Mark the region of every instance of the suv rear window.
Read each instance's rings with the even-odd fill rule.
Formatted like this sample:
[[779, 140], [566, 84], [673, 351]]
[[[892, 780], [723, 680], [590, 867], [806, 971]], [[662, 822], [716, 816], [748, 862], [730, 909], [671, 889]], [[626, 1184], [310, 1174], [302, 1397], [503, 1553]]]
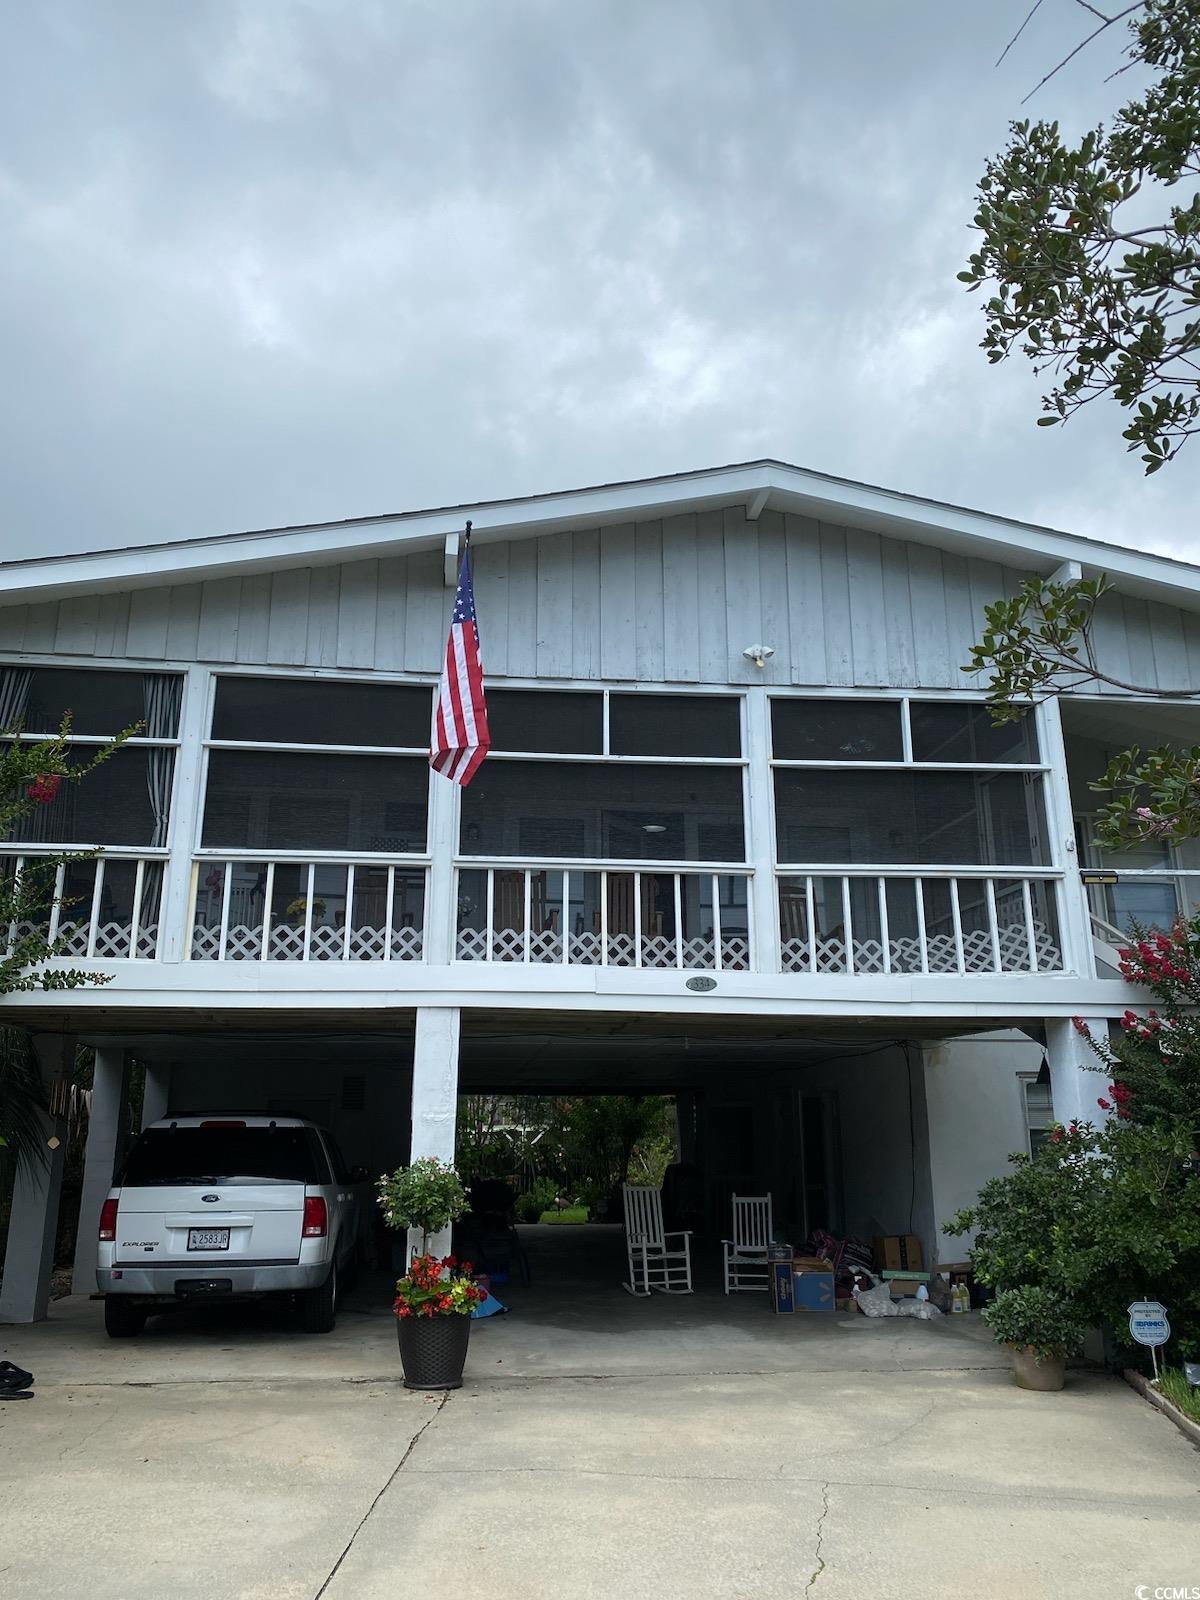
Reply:
[[309, 1128], [213, 1125], [149, 1129], [142, 1133], [127, 1158], [121, 1183], [130, 1186], [260, 1183], [324, 1184], [330, 1180], [315, 1132]]

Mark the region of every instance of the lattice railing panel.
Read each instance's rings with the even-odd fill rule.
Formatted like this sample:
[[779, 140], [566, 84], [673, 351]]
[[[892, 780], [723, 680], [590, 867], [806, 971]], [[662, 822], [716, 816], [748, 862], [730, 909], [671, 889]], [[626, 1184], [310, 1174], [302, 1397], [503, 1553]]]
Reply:
[[[97, 923], [92, 957], [108, 959], [155, 959], [159, 932], [157, 924], [139, 928], [134, 952], [130, 950], [131, 927], [128, 921], [110, 920]], [[56, 954], [59, 959], [88, 958], [90, 923], [69, 921], [60, 922], [56, 935]], [[12, 926], [15, 936], [22, 937], [35, 934], [44, 938], [48, 936], [47, 922], [22, 921]]]
[[[669, 935], [644, 935], [641, 942], [641, 967], [659, 970], [675, 969], [679, 965], [675, 939]], [[602, 938], [597, 932], [580, 932], [567, 935], [567, 964], [597, 966], [602, 964]], [[498, 929], [492, 934], [492, 962], [525, 963], [525, 935], [518, 929]], [[562, 938], [557, 932], [549, 930], [529, 935], [529, 964], [563, 963]], [[712, 935], [682, 941], [683, 967], [689, 970], [716, 970]], [[458, 961], [487, 961], [488, 939], [485, 929], [465, 928], [458, 931], [456, 951]], [[637, 967], [637, 941], [631, 934], [613, 934], [608, 937], [608, 966], [627, 968]], [[722, 937], [722, 970], [744, 971], [749, 969], [749, 942], [744, 936], [726, 935]]]
[[[963, 932], [962, 939], [965, 973], [1026, 972], [1030, 970], [1028, 934], [1023, 923], [1002, 925], [996, 930], [1001, 963], [996, 964], [990, 933], [986, 931]], [[954, 934], [934, 934], [926, 940], [928, 970], [931, 974], [959, 975], [958, 952]], [[841, 937], [817, 937], [815, 941], [816, 972], [837, 975], [847, 973], [845, 942]], [[920, 941], [915, 938], [899, 938], [888, 941], [891, 971], [902, 975], [922, 972]], [[1062, 953], [1047, 925], [1035, 920], [1033, 927], [1035, 956], [1038, 971], [1062, 971]], [[856, 974], [882, 974], [885, 970], [882, 945], [877, 939], [853, 939], [853, 969]], [[792, 972], [811, 972], [810, 944], [803, 938], [784, 939], [781, 948], [782, 969]]]
[[[385, 929], [369, 926], [351, 928], [348, 952], [345, 929], [319, 925], [310, 931], [308, 961], [384, 961], [387, 934]], [[224, 960], [258, 960], [263, 958], [263, 927], [237, 923], [227, 928]], [[301, 961], [305, 959], [305, 935], [303, 927], [278, 925], [269, 930], [266, 959], [273, 961]], [[421, 960], [423, 953], [423, 935], [420, 929], [406, 927], [393, 930], [391, 936], [391, 960]], [[193, 928], [191, 957], [196, 960], [221, 960], [221, 927], [198, 925]]]

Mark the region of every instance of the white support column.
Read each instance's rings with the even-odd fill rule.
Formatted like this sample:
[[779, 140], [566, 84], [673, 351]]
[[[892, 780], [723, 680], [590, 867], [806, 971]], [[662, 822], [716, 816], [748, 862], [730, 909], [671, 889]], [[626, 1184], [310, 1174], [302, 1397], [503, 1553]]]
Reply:
[[1059, 700], [1053, 697], [1041, 704], [1035, 714], [1041, 758], [1050, 768], [1045, 780], [1047, 824], [1050, 834], [1051, 864], [1063, 871], [1059, 911], [1061, 925], [1060, 932], [1065, 968], [1086, 977], [1097, 976], [1086, 892], [1081, 881]]
[[144, 1129], [152, 1123], [163, 1118], [168, 1114], [171, 1071], [171, 1065], [160, 1063], [146, 1066], [141, 1121], [141, 1128]]
[[204, 743], [208, 730], [212, 674], [207, 667], [193, 666], [186, 671], [181, 706], [179, 736], [168, 835], [169, 858], [165, 865], [159, 921], [159, 960], [181, 962], [190, 948], [192, 933], [188, 926], [193, 850], [199, 838], [199, 818], [204, 786]]
[[[416, 1010], [411, 1103], [412, 1134], [410, 1160], [430, 1155], [450, 1164], [454, 1161], [460, 1048], [461, 1012], [457, 1007], [421, 1007]], [[431, 1237], [428, 1248], [438, 1256], [450, 1252], [450, 1229]], [[409, 1252], [421, 1248], [420, 1232], [409, 1230]]]
[[457, 907], [455, 891], [454, 860], [457, 849], [461, 789], [457, 785], [430, 769], [429, 810], [429, 847], [431, 855], [425, 913], [424, 960], [431, 965], [446, 965], [454, 960], [457, 936]]
[[[1071, 1019], [1047, 1019], [1045, 1024], [1054, 1116], [1057, 1122], [1066, 1124], [1074, 1120], [1102, 1124], [1106, 1119], [1096, 1101], [1105, 1094], [1107, 1079], [1097, 1068], [1098, 1059]], [[1096, 1038], [1102, 1040], [1107, 1037], [1109, 1017], [1088, 1015], [1081, 1019]]]
[[753, 970], [773, 974], [779, 971], [779, 938], [778, 893], [774, 872], [775, 852], [772, 783], [768, 754], [770, 748], [769, 703], [765, 687], [753, 685], [746, 692], [746, 753], [748, 761], [746, 792], [749, 859], [756, 870], [750, 886]]
[[95, 1292], [99, 1218], [103, 1202], [113, 1181], [125, 1094], [126, 1066], [124, 1050], [99, 1046], [96, 1051], [74, 1262], [72, 1288], [77, 1295]]
[[[4, 1261], [3, 1283], [0, 1287], [0, 1322], [27, 1323], [46, 1318], [53, 1266], [65, 1150], [65, 1124], [39, 1112], [46, 1142], [42, 1152], [44, 1159], [21, 1162], [17, 1167]], [[59, 1074], [74, 1053], [74, 1039], [58, 1036], [40, 1036], [33, 1039], [44, 1084]]]

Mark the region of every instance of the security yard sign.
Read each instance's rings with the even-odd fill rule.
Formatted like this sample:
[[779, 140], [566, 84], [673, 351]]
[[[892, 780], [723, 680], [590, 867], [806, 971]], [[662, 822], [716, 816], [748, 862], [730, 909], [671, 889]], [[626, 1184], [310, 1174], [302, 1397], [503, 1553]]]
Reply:
[[1157, 1348], [1167, 1343], [1170, 1337], [1170, 1327], [1165, 1307], [1156, 1301], [1134, 1301], [1128, 1308], [1130, 1334], [1136, 1343], [1151, 1348], [1155, 1373], [1157, 1377]]

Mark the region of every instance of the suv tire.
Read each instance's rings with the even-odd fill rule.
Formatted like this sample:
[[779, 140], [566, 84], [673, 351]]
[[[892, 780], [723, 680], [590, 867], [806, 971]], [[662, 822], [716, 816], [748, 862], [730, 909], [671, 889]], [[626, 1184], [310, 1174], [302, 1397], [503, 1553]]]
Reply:
[[145, 1308], [134, 1303], [127, 1297], [109, 1294], [104, 1297], [104, 1321], [106, 1333], [113, 1338], [135, 1337], [143, 1332], [148, 1313]]
[[319, 1288], [304, 1292], [301, 1297], [301, 1323], [304, 1331], [311, 1334], [321, 1334], [331, 1332], [335, 1326], [337, 1294], [337, 1268], [334, 1262], [325, 1281]]

